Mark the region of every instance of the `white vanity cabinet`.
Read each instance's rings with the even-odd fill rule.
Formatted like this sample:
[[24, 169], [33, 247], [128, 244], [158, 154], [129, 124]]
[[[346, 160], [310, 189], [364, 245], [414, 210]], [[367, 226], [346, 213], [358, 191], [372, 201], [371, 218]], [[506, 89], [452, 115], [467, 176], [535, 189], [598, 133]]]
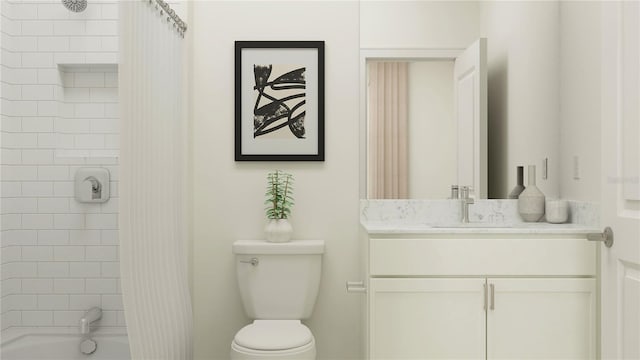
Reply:
[[484, 279], [422, 279], [414, 278], [380, 279], [370, 279], [369, 287], [370, 349], [370, 357], [376, 359], [479, 359], [485, 357], [485, 338], [486, 316], [482, 306]]
[[368, 285], [367, 344], [368, 358], [376, 359], [596, 359], [596, 246], [583, 235], [555, 234], [468, 234], [370, 234], [367, 240], [368, 260]]
[[494, 289], [494, 295], [489, 297], [489, 307], [487, 311], [487, 359], [596, 359], [596, 280], [591, 278], [533, 278], [529, 279], [505, 278], [488, 278], [488, 285]]

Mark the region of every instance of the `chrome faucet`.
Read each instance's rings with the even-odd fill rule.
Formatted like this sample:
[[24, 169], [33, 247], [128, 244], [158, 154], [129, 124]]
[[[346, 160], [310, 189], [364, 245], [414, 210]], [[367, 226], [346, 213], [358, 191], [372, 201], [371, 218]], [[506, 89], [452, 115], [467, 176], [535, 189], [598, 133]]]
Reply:
[[90, 330], [90, 324], [95, 321], [99, 320], [102, 316], [102, 310], [97, 307], [93, 307], [87, 310], [83, 316], [80, 320], [80, 332], [83, 336], [89, 334]]
[[471, 187], [467, 186], [463, 186], [460, 190], [460, 198], [462, 202], [462, 217], [461, 222], [464, 223], [469, 223], [469, 205], [475, 203], [474, 199], [470, 197], [469, 196], [470, 191], [472, 191]]

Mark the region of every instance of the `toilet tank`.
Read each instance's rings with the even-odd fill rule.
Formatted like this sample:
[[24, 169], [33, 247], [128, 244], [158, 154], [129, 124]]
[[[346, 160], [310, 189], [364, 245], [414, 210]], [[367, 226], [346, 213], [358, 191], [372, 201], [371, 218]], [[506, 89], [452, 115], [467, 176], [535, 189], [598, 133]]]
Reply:
[[321, 262], [324, 251], [324, 240], [295, 241], [284, 243], [272, 243], [264, 241], [240, 240], [233, 243], [233, 250], [235, 257], [238, 284], [244, 308], [248, 316], [253, 319], [305, 319], [310, 317], [314, 307], [318, 292], [321, 275]]

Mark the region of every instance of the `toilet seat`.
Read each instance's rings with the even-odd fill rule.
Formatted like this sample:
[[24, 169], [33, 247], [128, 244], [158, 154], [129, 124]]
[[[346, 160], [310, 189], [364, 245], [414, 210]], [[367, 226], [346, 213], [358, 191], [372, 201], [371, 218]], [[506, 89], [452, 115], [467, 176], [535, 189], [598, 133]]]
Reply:
[[255, 320], [253, 323], [242, 328], [236, 335], [231, 345], [231, 360], [261, 360], [265, 359], [282, 360], [316, 360], [316, 349], [315, 340], [310, 330], [298, 320]]
[[312, 342], [298, 348], [283, 350], [274, 350], [270, 351], [266, 350], [259, 350], [251, 349], [240, 346], [233, 341], [231, 347], [231, 359], [246, 360], [268, 359], [289, 360], [315, 360], [316, 356], [315, 341], [312, 340]]
[[305, 346], [313, 341], [313, 337], [310, 330], [298, 320], [256, 320], [252, 323], [242, 328], [235, 336], [234, 343], [242, 348], [260, 351], [277, 351], [295, 349]]

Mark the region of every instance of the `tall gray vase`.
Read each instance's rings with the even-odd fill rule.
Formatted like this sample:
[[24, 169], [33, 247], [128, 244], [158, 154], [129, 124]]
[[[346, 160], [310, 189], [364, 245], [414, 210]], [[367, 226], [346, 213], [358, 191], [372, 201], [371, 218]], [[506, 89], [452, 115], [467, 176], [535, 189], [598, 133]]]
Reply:
[[528, 165], [528, 183], [526, 189], [518, 196], [518, 211], [520, 215], [525, 222], [536, 222], [541, 220], [545, 212], [545, 195], [536, 187], [536, 169], [535, 165]]

